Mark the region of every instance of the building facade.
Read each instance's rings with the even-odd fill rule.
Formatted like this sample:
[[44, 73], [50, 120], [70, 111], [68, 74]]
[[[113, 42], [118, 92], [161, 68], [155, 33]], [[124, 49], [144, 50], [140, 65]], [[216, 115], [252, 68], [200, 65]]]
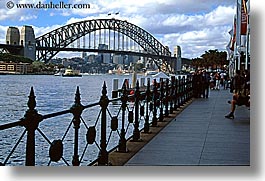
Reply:
[[0, 62], [0, 74], [28, 74], [33, 72], [33, 69], [31, 64], [29, 63], [16, 63], [10, 62], [8, 63], [4, 62]]

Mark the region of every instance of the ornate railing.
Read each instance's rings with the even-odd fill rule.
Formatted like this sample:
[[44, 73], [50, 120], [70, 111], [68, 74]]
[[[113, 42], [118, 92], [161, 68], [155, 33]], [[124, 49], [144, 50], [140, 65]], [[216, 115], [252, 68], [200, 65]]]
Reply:
[[[101, 97], [99, 102], [87, 105], [82, 105], [79, 87], [76, 90], [74, 103], [69, 109], [49, 114], [43, 115], [39, 114], [36, 108], [36, 98], [32, 86], [28, 101], [28, 109], [23, 118], [18, 121], [2, 125], [0, 127], [1, 132], [8, 129], [16, 127], [23, 127], [22, 135], [17, 140], [11, 150], [5, 151], [6, 155], [1, 153], [0, 165], [12, 165], [12, 155], [19, 145], [25, 142], [25, 156], [24, 161], [26, 166], [34, 166], [37, 162], [35, 160], [37, 155], [36, 148], [40, 143], [36, 144], [36, 131], [47, 143], [50, 148], [40, 147], [45, 150], [49, 156], [47, 165], [60, 162], [66, 165], [80, 166], [81, 165], [109, 165], [109, 153], [115, 149], [120, 152], [127, 152], [127, 142], [130, 138], [134, 141], [138, 141], [142, 138], [140, 132], [148, 133], [151, 126], [157, 126], [157, 121], [163, 121], [164, 117], [168, 117], [173, 111], [178, 109], [192, 98], [193, 93], [191, 76], [181, 78], [172, 76], [171, 79], [160, 79], [159, 84], [154, 78], [152, 86], [149, 79], [146, 87], [140, 89], [138, 81], [135, 89], [129, 90], [125, 83], [124, 83], [120, 93], [121, 97], [110, 100], [107, 95], [107, 88], [105, 82], [103, 84]], [[72, 113], [72, 118], [63, 135], [62, 138], [51, 141], [40, 127], [40, 124], [49, 119], [67, 115]], [[84, 116], [88, 116], [89, 112], [85, 115], [84, 112], [96, 107], [100, 109], [95, 122], [92, 126], [88, 126], [88, 118], [84, 120]], [[92, 153], [88, 151], [88, 145], [95, 145], [98, 152], [97, 156], [87, 164], [83, 157]], [[68, 146], [66, 151], [65, 144], [69, 144], [66, 138], [72, 125], [73, 138], [70, 144], [74, 149], [70, 151]], [[119, 139], [111, 149], [106, 149], [111, 139]], [[73, 152], [72, 159], [67, 153], [65, 157], [64, 152]], [[130, 136], [128, 134], [128, 129], [130, 125], [132, 127]], [[113, 132], [117, 133], [117, 137], [111, 138]], [[116, 109], [114, 112], [111, 106], [116, 105]], [[85, 131], [79, 131], [82, 125]], [[63, 129], [61, 127], [50, 129]], [[26, 137], [26, 141], [21, 141]], [[70, 158], [73, 163], [70, 164]]]

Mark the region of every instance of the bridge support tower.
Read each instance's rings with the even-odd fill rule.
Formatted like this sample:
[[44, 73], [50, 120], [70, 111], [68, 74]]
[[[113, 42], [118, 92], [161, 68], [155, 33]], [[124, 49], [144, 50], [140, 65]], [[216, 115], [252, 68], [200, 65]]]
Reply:
[[20, 32], [17, 27], [9, 27], [7, 31], [6, 38], [6, 44], [9, 45], [20, 45], [24, 47], [15, 52], [9, 52], [11, 53], [23, 56], [29, 58], [34, 61], [36, 58], [36, 44], [34, 31], [32, 27], [30, 26], [23, 26]]
[[36, 49], [35, 36], [33, 28], [30, 26], [23, 26], [21, 30], [20, 37], [20, 44], [23, 46], [22, 53], [23, 56], [29, 58], [34, 61], [36, 58]]

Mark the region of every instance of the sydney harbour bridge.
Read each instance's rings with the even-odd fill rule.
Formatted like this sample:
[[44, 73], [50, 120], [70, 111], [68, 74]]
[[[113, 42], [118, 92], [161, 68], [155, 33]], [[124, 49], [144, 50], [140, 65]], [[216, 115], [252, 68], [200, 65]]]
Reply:
[[[34, 59], [38, 61], [48, 62], [57, 55], [60, 51], [82, 52], [109, 53], [123, 55], [133, 55], [141, 57], [146, 57], [155, 64], [160, 70], [172, 73], [177, 71], [177, 59], [176, 55], [173, 56], [168, 47], [159, 42], [155, 37], [145, 30], [138, 26], [123, 20], [113, 19], [98, 19], [86, 20], [65, 25], [40, 36], [35, 38], [34, 30], [30, 30], [34, 35], [27, 35], [26, 29], [20, 33], [25, 35], [24, 38], [15, 40], [9, 37], [10, 41], [7, 41], [6, 44], [0, 44], [0, 49], [13, 54], [19, 54], [26, 57], [33, 52]], [[108, 48], [99, 48], [99, 44], [104, 44]], [[9, 31], [6, 36], [11, 36]]]

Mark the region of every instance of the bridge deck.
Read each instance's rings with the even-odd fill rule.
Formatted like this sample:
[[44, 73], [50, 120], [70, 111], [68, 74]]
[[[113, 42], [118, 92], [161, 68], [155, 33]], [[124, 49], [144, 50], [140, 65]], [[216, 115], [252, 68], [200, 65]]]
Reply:
[[250, 165], [250, 110], [244, 106], [238, 107], [237, 106], [234, 120], [227, 119], [223, 116], [230, 111], [230, 106], [227, 102], [232, 96], [228, 90], [221, 90], [219, 91], [211, 91], [209, 99], [196, 99], [173, 120], [125, 164], [125, 166], [147, 166], [182, 165]]

